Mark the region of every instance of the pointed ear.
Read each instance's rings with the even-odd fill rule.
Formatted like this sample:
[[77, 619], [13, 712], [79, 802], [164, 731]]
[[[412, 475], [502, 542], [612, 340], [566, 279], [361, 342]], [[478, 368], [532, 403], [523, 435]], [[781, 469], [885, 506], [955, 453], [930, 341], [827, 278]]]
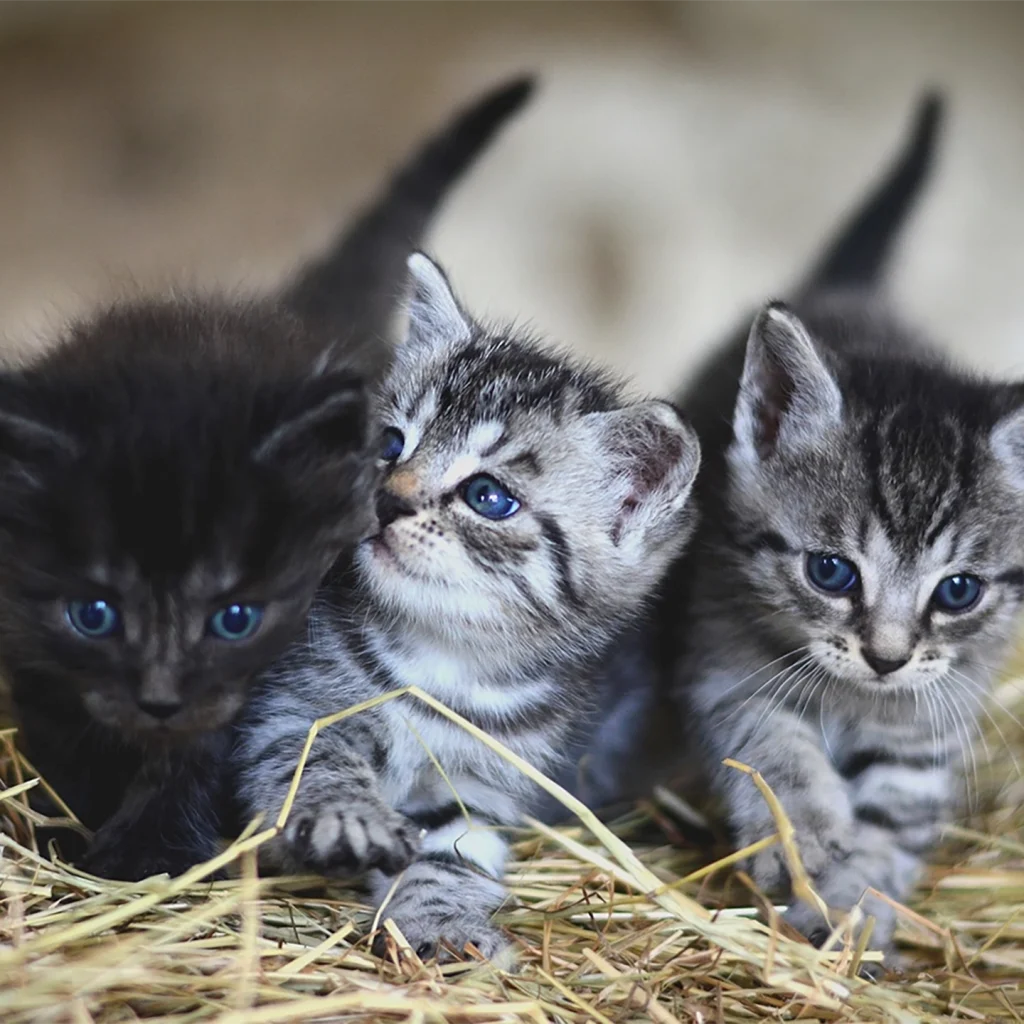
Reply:
[[256, 462], [305, 465], [338, 459], [363, 450], [367, 444], [368, 428], [368, 396], [360, 379], [348, 373], [330, 373], [310, 379], [298, 392], [279, 420], [253, 447], [253, 457]]
[[35, 487], [41, 485], [41, 475], [63, 459], [73, 458], [79, 451], [78, 442], [66, 432], [24, 412], [0, 407], [0, 473], [12, 479], [18, 479]]
[[630, 536], [648, 537], [650, 531], [677, 523], [688, 501], [700, 463], [700, 448], [696, 433], [673, 406], [663, 401], [651, 400], [606, 413], [592, 413], [587, 418], [596, 429], [602, 457], [615, 474], [618, 485], [608, 488], [618, 505], [614, 513], [612, 540], [617, 546]]
[[469, 339], [471, 332], [471, 320], [460, 308], [445, 274], [437, 264], [419, 251], [409, 257], [407, 263], [411, 278], [412, 289], [408, 307], [408, 324], [405, 344], [420, 344], [433, 345], [441, 341], [461, 341]]
[[771, 303], [760, 312], [751, 328], [733, 423], [736, 450], [754, 459], [764, 460], [783, 447], [800, 447], [814, 445], [831, 429], [841, 423], [842, 401], [839, 389], [812, 338], [799, 318], [781, 303]]
[[992, 430], [990, 441], [992, 452], [1002, 467], [1008, 481], [1017, 490], [1024, 491], [1024, 404], [1002, 418]]

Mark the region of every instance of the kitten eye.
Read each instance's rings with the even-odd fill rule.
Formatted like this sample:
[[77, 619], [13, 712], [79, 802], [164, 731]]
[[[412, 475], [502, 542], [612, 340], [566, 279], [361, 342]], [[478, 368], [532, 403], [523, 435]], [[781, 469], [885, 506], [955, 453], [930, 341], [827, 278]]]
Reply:
[[393, 462], [400, 457], [404, 449], [405, 439], [401, 431], [390, 427], [384, 430], [382, 434], [380, 458], [387, 462]]
[[489, 519], [496, 520], [507, 518], [514, 514], [520, 507], [520, 502], [494, 478], [486, 474], [479, 474], [466, 481], [462, 488], [462, 496], [467, 505], [477, 513]]
[[856, 587], [859, 581], [857, 570], [855, 564], [838, 555], [831, 554], [809, 553], [806, 560], [806, 572], [809, 579], [814, 586], [823, 591], [835, 594], [848, 592]]
[[237, 641], [245, 639], [253, 635], [261, 625], [263, 614], [262, 608], [253, 605], [233, 604], [215, 613], [208, 621], [208, 632], [222, 640]]
[[932, 596], [932, 603], [941, 610], [955, 613], [967, 611], [976, 604], [980, 598], [983, 587], [983, 581], [978, 577], [967, 574], [957, 574], [942, 580], [937, 586]]
[[66, 619], [75, 631], [90, 639], [105, 639], [113, 636], [119, 631], [121, 624], [121, 615], [115, 607], [102, 600], [74, 601], [68, 603], [65, 612]]

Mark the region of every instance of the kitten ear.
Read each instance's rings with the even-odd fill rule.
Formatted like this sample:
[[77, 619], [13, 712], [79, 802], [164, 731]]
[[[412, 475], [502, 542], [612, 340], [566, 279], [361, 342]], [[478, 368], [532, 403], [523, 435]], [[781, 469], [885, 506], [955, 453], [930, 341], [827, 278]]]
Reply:
[[75, 457], [79, 450], [79, 445], [71, 435], [32, 416], [0, 406], [0, 473], [14, 477], [35, 486], [40, 484], [39, 472], [53, 466], [59, 460]]
[[361, 380], [350, 373], [336, 372], [312, 378], [294, 397], [288, 408], [272, 429], [257, 441], [253, 449], [253, 460], [260, 462], [296, 463], [303, 465], [335, 457], [340, 458], [363, 450], [367, 443], [369, 410], [368, 396]]
[[1021, 406], [1001, 419], [993, 429], [990, 438], [992, 452], [1000, 463], [1011, 485], [1019, 490], [1024, 491], [1024, 406]]
[[407, 265], [411, 276], [412, 290], [408, 306], [408, 325], [404, 343], [433, 345], [445, 341], [454, 342], [468, 340], [471, 333], [471, 321], [459, 306], [452, 289], [442, 269], [433, 261], [422, 253], [416, 252], [408, 257]]
[[700, 463], [700, 448], [696, 433], [671, 404], [658, 400], [650, 400], [606, 413], [589, 414], [588, 419], [596, 423], [601, 453], [620, 483], [609, 488], [618, 503], [612, 529], [613, 544], [619, 545], [628, 536], [649, 537], [650, 531], [676, 523], [688, 501]]
[[758, 314], [750, 333], [733, 422], [736, 449], [754, 459], [763, 460], [783, 446], [801, 447], [814, 444], [826, 433], [841, 422], [842, 398], [838, 387], [808, 331], [796, 315], [781, 303], [770, 303]]

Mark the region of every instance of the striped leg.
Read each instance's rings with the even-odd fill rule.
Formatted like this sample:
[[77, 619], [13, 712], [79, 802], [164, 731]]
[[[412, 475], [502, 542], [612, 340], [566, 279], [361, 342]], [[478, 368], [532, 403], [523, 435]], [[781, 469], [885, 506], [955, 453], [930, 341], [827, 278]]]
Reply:
[[[495, 828], [502, 823], [493, 816], [470, 810], [468, 820], [456, 804], [444, 808], [410, 814], [428, 827], [415, 861], [397, 878], [375, 871], [372, 886], [377, 904], [387, 900], [381, 919], [391, 918], [423, 959], [437, 954], [443, 960], [462, 953], [469, 942], [490, 960], [508, 946], [506, 935], [490, 919], [506, 900], [506, 891], [501, 881], [507, 857], [507, 841]], [[387, 947], [383, 931], [375, 941], [374, 950], [381, 956]]]
[[[384, 800], [374, 766], [387, 761], [375, 734], [373, 721], [351, 718], [321, 732], [311, 751], [283, 833], [263, 848], [270, 867], [284, 871], [310, 871], [329, 876], [356, 874], [374, 867], [396, 872], [407, 865], [415, 853], [419, 828]], [[282, 808], [307, 736], [309, 722], [294, 715], [276, 714], [247, 729], [239, 736], [238, 791], [250, 815], [264, 812], [271, 823]]]

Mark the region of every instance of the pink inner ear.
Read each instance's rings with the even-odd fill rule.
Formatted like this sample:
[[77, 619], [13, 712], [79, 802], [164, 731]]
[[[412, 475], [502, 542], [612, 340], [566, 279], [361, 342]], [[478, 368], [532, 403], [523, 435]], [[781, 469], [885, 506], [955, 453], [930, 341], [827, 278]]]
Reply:
[[757, 434], [755, 440], [758, 455], [763, 458], [770, 454], [775, 448], [779, 433], [782, 419], [791, 402], [793, 388], [784, 368], [766, 353], [766, 364], [763, 370], [760, 390], [761, 394], [757, 397], [755, 411]]
[[621, 456], [630, 460], [630, 476], [638, 496], [633, 502], [634, 508], [639, 499], [651, 492], [661, 484], [673, 466], [681, 460], [684, 453], [682, 437], [658, 423], [648, 421], [638, 425], [630, 441], [634, 442], [629, 449], [620, 448]]

